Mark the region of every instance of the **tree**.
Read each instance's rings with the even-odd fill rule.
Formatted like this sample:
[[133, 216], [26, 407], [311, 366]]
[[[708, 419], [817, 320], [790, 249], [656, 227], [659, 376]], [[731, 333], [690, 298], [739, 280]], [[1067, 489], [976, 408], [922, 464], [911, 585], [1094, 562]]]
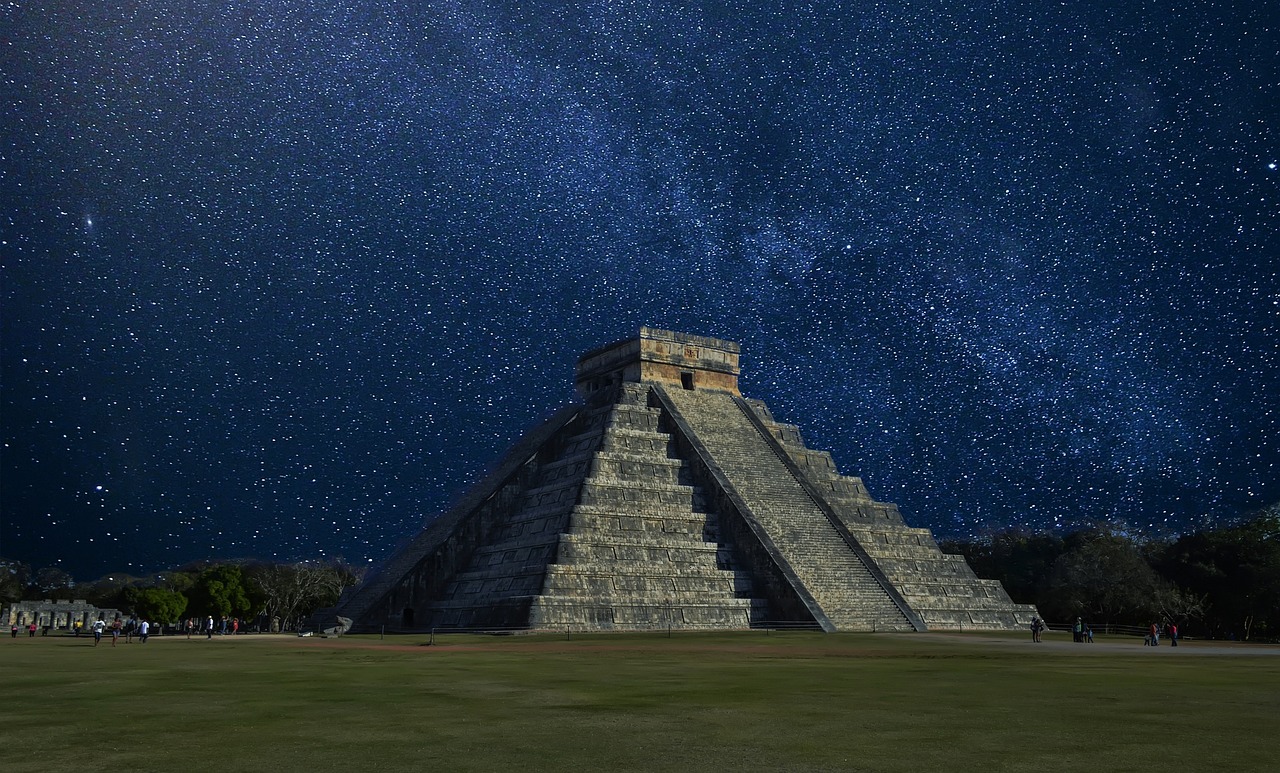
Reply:
[[1105, 622], [1142, 625], [1161, 618], [1160, 597], [1171, 598], [1172, 588], [1147, 562], [1139, 546], [1128, 538], [1102, 529], [1074, 533], [1065, 540], [1067, 549], [1055, 562], [1050, 573], [1041, 608], [1047, 616], [1062, 618], [1084, 616]]
[[247, 585], [242, 566], [226, 564], [209, 567], [198, 575], [187, 594], [190, 609], [197, 614], [210, 615], [216, 618], [232, 615], [243, 618], [252, 617], [261, 611], [264, 599], [258, 590]]
[[31, 573], [29, 565], [15, 560], [0, 558], [0, 603], [18, 601], [23, 598]]
[[125, 589], [137, 583], [137, 578], [123, 573], [115, 573], [101, 577], [90, 583], [84, 584], [76, 589], [84, 591], [81, 597], [100, 608], [122, 608], [126, 605], [123, 593]]
[[265, 599], [266, 614], [279, 618], [286, 629], [292, 628], [319, 608], [336, 604], [343, 589], [357, 581], [354, 573], [343, 564], [337, 562], [328, 565], [304, 564], [270, 564], [254, 567], [250, 574], [252, 581], [259, 589]]
[[1224, 636], [1236, 635], [1242, 638], [1280, 636], [1280, 508], [1273, 506], [1245, 523], [1183, 536], [1170, 545], [1157, 559], [1162, 570], [1177, 583], [1205, 599], [1205, 623], [1211, 635]]
[[169, 625], [179, 620], [188, 606], [188, 599], [181, 593], [165, 588], [156, 587], [144, 588], [131, 587], [125, 589], [123, 594], [127, 606], [143, 619]]

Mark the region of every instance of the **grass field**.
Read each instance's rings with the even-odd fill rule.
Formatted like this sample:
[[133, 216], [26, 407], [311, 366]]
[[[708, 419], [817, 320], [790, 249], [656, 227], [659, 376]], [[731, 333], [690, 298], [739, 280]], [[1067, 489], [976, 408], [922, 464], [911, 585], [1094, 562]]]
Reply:
[[1074, 646], [1058, 637], [1036, 646], [1020, 635], [880, 635], [744, 632], [720, 634], [654, 634], [483, 636], [424, 637], [315, 639], [251, 636], [206, 639], [154, 638], [147, 644], [93, 645], [91, 638], [57, 637], [0, 641], [3, 690], [0, 736], [5, 761], [12, 770], [59, 770], [86, 765], [121, 771], [218, 767], [230, 770], [733, 770], [1002, 771], [1275, 770], [1280, 746], [1280, 648], [1186, 644], [1178, 648], [1145, 648], [1128, 638]]

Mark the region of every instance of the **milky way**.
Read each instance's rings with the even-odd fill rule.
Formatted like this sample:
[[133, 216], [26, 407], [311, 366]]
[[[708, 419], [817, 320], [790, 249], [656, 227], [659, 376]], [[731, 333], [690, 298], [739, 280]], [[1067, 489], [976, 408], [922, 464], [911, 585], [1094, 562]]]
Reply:
[[650, 325], [741, 342], [744, 393], [759, 398], [916, 525], [965, 536], [1011, 526], [1065, 529], [1104, 519], [1136, 530], [1187, 530], [1280, 501], [1280, 280], [1277, 28], [1260, 4], [989, 2], [419, 2], [67, 3], [45, 4], [7, 3], [3, 17], [3, 491], [0, 554], [84, 576], [222, 557], [377, 559], [455, 497], [532, 424], [572, 397], [576, 355]]

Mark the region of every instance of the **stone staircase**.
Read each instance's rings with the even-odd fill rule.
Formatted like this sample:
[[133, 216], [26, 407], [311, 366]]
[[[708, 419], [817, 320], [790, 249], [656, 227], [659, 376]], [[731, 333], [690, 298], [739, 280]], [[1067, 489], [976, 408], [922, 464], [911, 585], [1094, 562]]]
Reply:
[[847, 541], [774, 450], [732, 395], [714, 391], [662, 390], [683, 420], [687, 423], [754, 518], [766, 532], [775, 549], [833, 626], [840, 631], [915, 631], [915, 626], [875, 574]]
[[841, 475], [828, 453], [806, 448], [796, 426], [776, 422], [761, 401], [748, 401], [755, 415], [837, 515], [900, 593], [931, 629], [1004, 629], [1027, 626], [1038, 613], [1033, 605], [1014, 604], [998, 581], [978, 579], [962, 556], [943, 554], [928, 529], [907, 527], [896, 505], [873, 501], [860, 478]]
[[477, 550], [471, 564], [450, 581], [444, 595], [430, 606], [433, 625], [444, 627], [527, 627], [537, 629], [745, 628], [764, 614], [765, 602], [751, 598], [752, 585], [749, 573], [734, 567], [731, 548], [721, 544], [715, 515], [707, 512], [701, 491], [689, 481], [688, 465], [671, 455], [671, 436], [659, 430], [660, 411], [647, 407], [647, 385], [622, 384], [616, 402], [590, 410], [583, 433], [568, 440], [564, 456], [542, 466], [537, 486], [527, 492], [521, 509], [497, 529], [491, 542]]

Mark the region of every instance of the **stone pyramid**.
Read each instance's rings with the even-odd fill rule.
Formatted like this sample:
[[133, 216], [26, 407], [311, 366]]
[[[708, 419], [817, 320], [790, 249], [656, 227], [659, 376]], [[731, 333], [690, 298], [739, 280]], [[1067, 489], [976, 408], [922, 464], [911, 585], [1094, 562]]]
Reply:
[[575, 378], [584, 403], [563, 409], [521, 439], [485, 480], [398, 550], [363, 582], [345, 592], [337, 607], [317, 613], [316, 624], [347, 617], [350, 631], [420, 631], [440, 628], [566, 630], [725, 629], [789, 625], [833, 631], [903, 631], [1025, 627], [1037, 610], [1013, 603], [998, 582], [978, 579], [962, 557], [942, 554], [928, 530], [907, 527], [895, 505], [874, 501], [859, 478], [839, 474], [829, 453], [807, 449], [795, 426], [776, 422], [762, 401], [743, 399], [738, 390], [739, 346], [732, 342], [642, 327], [640, 335], [581, 356]]

